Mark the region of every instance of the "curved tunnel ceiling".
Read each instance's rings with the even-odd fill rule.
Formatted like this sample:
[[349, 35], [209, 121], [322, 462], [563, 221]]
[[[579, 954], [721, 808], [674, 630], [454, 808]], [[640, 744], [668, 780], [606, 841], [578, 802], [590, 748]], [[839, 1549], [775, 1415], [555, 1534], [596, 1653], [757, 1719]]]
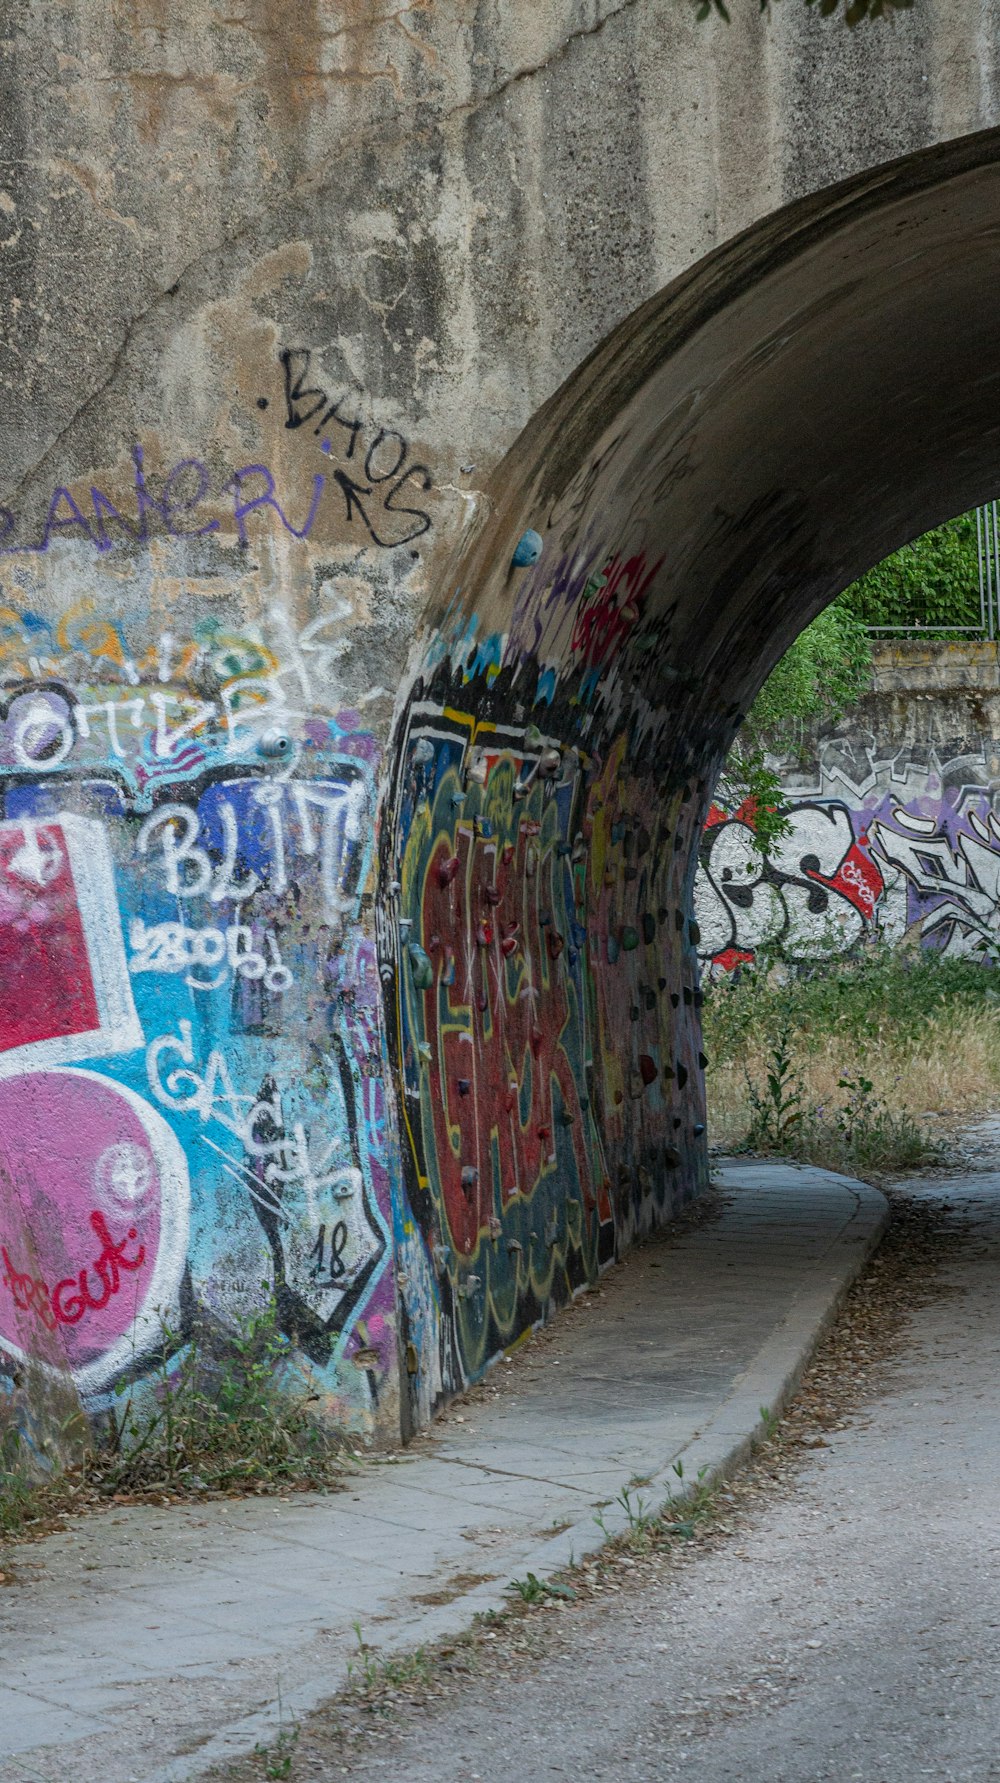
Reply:
[[[1000, 374], [994, 294], [1000, 286], [1000, 133], [988, 133], [876, 172], [780, 212], [706, 260], [633, 316], [573, 375], [522, 435], [492, 480], [483, 517], [416, 648], [415, 673], [400, 704], [383, 805], [380, 902], [388, 1042], [401, 1108], [402, 1181], [433, 1289], [407, 1292], [420, 1352], [439, 1359], [413, 1376], [411, 1422], [563, 1299], [641, 1232], [667, 1218], [707, 1179], [705, 1066], [700, 1030], [699, 928], [691, 898], [712, 779], [747, 703], [794, 634], [853, 577], [914, 534], [996, 492], [1000, 481]], [[415, 1246], [402, 1247], [405, 1280], [418, 1280]], [[802, 887], [816, 889], [804, 858]]]
[[[991, 130], [903, 160], [784, 209], [714, 253], [637, 312], [577, 370], [526, 430], [492, 479], [492, 516], [458, 568], [450, 610], [431, 615], [444, 655], [456, 638], [499, 639], [478, 660], [490, 666], [488, 703], [559, 706], [594, 687], [593, 652], [609, 643], [590, 722], [654, 741], [658, 770], [697, 773], [717, 761], [759, 685], [796, 633], [857, 574], [924, 529], [994, 494], [1000, 481], [1000, 366], [996, 301], [1000, 285], [1000, 133]], [[588, 576], [611, 557], [642, 566], [632, 574], [638, 605], [611, 637], [579, 636], [579, 597]], [[533, 568], [511, 567], [511, 553], [525, 527], [538, 531], [545, 548]], [[469, 681], [470, 655], [464, 650], [461, 679]]]

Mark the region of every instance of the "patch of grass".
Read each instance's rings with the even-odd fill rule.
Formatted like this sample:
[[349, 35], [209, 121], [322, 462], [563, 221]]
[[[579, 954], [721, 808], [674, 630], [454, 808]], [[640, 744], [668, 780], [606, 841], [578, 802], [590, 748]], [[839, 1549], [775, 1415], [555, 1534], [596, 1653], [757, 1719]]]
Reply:
[[929, 1166], [941, 1161], [943, 1147], [907, 1112], [891, 1111], [875, 1093], [873, 1080], [864, 1076], [839, 1078], [834, 1102], [810, 1106], [805, 1080], [799, 1073], [785, 1033], [766, 1064], [763, 1088], [745, 1072], [750, 1118], [739, 1148], [756, 1153], [779, 1155], [848, 1173], [877, 1174]]
[[704, 1015], [705, 1048], [712, 1062], [708, 1075], [708, 1105], [713, 1140], [719, 1144], [779, 1153], [836, 1169], [887, 1171], [915, 1168], [939, 1160], [941, 1147], [920, 1118], [932, 1113], [977, 1114], [994, 1110], [1000, 1093], [1000, 993], [995, 972], [978, 962], [949, 959], [930, 949], [907, 950], [878, 945], [855, 959], [832, 961], [800, 971], [767, 963], [707, 987]]
[[805, 1052], [819, 1052], [830, 1036], [851, 1050], [890, 1039], [897, 1048], [909, 1051], [919, 1048], [928, 1022], [952, 1018], [958, 1013], [987, 1017], [1000, 1024], [1000, 979], [979, 961], [949, 958], [932, 948], [900, 948], [883, 943], [866, 948], [861, 954], [796, 968], [765, 959], [706, 986], [704, 1032], [716, 1066], [739, 1061], [758, 1035], [768, 1051], [786, 1028]]
[[256, 1744], [254, 1750], [255, 1756], [260, 1759], [264, 1777], [272, 1781], [291, 1777], [294, 1752], [299, 1738], [300, 1730], [296, 1723], [288, 1728], [281, 1728], [274, 1742], [270, 1745]]
[[355, 1621], [353, 1627], [357, 1644], [357, 1654], [347, 1661], [349, 1691], [371, 1701], [387, 1692], [414, 1690], [426, 1685], [431, 1673], [431, 1664], [426, 1648], [422, 1646], [396, 1656], [387, 1656], [376, 1646], [364, 1639], [359, 1621]]
[[121, 1410], [112, 1410], [91, 1465], [94, 1477], [112, 1491], [139, 1492], [173, 1488], [222, 1491], [270, 1490], [288, 1485], [326, 1485], [342, 1467], [344, 1440], [322, 1426], [313, 1413], [319, 1396], [301, 1369], [297, 1352], [278, 1328], [276, 1307], [272, 1297], [237, 1330], [220, 1338], [204, 1331], [179, 1348], [174, 1334], [164, 1328], [164, 1359], [151, 1375], [121, 1381], [115, 1391]]
[[38, 1513], [49, 1482], [33, 1479], [29, 1453], [19, 1431], [12, 1427], [3, 1431], [0, 1441], [0, 1539], [14, 1537], [21, 1533], [33, 1515]]

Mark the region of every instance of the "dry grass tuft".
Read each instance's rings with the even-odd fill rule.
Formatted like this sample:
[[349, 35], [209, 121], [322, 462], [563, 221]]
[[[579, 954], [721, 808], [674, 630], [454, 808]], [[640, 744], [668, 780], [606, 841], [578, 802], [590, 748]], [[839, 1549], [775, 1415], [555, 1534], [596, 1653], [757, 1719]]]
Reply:
[[[873, 1083], [873, 1095], [895, 1113], [919, 1119], [942, 1114], [973, 1116], [994, 1112], [1000, 1103], [1000, 1012], [960, 1008], [953, 1013], [929, 1018], [920, 1047], [914, 1048], [908, 1036], [901, 1042], [888, 1033], [873, 1043], [846, 1043], [838, 1035], [825, 1035], [814, 1050], [796, 1049], [795, 1067], [807, 1107], [825, 1112], [842, 1106], [845, 1097], [839, 1080], [863, 1075]], [[771, 1047], [763, 1040], [749, 1043], [741, 1058], [718, 1065], [708, 1076], [709, 1129], [715, 1146], [732, 1147], [742, 1144], [751, 1125], [752, 1113], [748, 1083], [762, 1083], [771, 1064]]]
[[[835, 961], [804, 971], [766, 966], [709, 987], [705, 1009], [705, 1046], [711, 1060], [707, 1083], [710, 1131], [714, 1145], [728, 1149], [753, 1144], [832, 1164], [865, 1162], [877, 1169], [907, 1168], [933, 1158], [936, 1115], [967, 1117], [995, 1112], [1000, 1102], [1000, 999], [994, 970], [975, 962], [947, 959], [929, 949], [914, 955], [879, 947], [856, 959]], [[786, 1144], [762, 1145], [759, 1103], [781, 1057], [788, 1094], [795, 1096]], [[856, 1140], [844, 1148], [844, 1130], [855, 1124], [860, 1103], [864, 1114]]]

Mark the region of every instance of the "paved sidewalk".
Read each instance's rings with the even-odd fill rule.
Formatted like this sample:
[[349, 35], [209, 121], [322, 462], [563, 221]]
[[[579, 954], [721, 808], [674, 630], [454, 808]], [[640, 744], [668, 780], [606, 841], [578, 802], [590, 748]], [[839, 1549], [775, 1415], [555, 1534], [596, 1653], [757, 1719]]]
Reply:
[[387, 1649], [413, 1646], [467, 1626], [474, 1612], [498, 1605], [511, 1577], [551, 1571], [601, 1544], [595, 1511], [612, 1532], [626, 1521], [615, 1496], [638, 1476], [647, 1500], [661, 1502], [678, 1482], [671, 1465], [682, 1457], [685, 1481], [731, 1464], [753, 1439], [762, 1411], [782, 1404], [825, 1323], [883, 1229], [886, 1203], [875, 1190], [816, 1169], [740, 1162], [719, 1170], [725, 1205], [719, 1219], [647, 1242], [499, 1372], [498, 1392], [482, 1387], [395, 1461], [364, 1465], [342, 1494], [151, 1508], [114, 1507], [18, 1553], [15, 1584], [0, 1593], [0, 1778], [61, 1783], [70, 1773], [112, 1783], [185, 1783], [222, 1758], [252, 1746], [339, 1689], [360, 1627], [365, 1639]]

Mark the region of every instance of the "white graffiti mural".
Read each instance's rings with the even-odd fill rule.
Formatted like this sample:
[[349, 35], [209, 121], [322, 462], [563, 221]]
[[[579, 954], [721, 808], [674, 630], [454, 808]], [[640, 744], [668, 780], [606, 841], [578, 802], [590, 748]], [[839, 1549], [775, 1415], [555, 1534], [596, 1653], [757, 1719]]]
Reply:
[[845, 953], [873, 934], [893, 942], [908, 937], [956, 956], [992, 958], [1000, 953], [1000, 819], [991, 809], [989, 792], [974, 787], [951, 799], [925, 793], [904, 802], [890, 794], [859, 796], [857, 804], [831, 798], [806, 798], [788, 805], [789, 828], [763, 859], [757, 847], [751, 814], [742, 809], [728, 814], [713, 805], [705, 830], [695, 892], [702, 958], [718, 970], [729, 970], [764, 953], [796, 962]]

